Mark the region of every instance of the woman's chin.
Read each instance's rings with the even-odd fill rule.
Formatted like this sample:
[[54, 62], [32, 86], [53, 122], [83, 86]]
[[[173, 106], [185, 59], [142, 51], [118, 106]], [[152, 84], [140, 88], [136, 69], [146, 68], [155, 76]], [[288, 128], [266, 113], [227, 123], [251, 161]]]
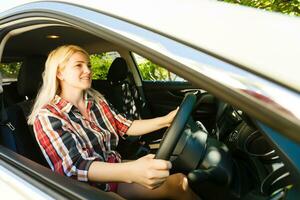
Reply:
[[78, 87], [76, 87], [82, 90], [86, 90], [91, 88], [91, 85], [82, 85]]
[[91, 82], [85, 82], [87, 83], [83, 83], [82, 86], [83, 89], [87, 89], [91, 88]]
[[91, 84], [85, 87], [84, 86], [84, 90], [90, 89], [91, 88]]

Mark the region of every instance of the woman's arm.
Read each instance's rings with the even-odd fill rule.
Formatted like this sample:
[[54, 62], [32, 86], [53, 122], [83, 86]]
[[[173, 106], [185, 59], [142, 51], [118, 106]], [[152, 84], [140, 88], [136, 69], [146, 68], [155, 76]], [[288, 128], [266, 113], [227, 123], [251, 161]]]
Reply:
[[146, 134], [160, 129], [166, 127], [170, 126], [178, 110], [178, 108], [177, 108], [164, 116], [151, 119], [139, 120], [134, 120], [132, 124], [128, 130], [127, 130], [126, 134], [132, 136], [137, 136]]
[[88, 178], [90, 181], [101, 182], [116, 182], [137, 183], [142, 185], [150, 189], [153, 189], [161, 185], [166, 179], [169, 175], [169, 170], [171, 167], [171, 162], [162, 160], [154, 159], [154, 154], [150, 154], [137, 160], [124, 163], [110, 163], [95, 161], [90, 165], [88, 172]]

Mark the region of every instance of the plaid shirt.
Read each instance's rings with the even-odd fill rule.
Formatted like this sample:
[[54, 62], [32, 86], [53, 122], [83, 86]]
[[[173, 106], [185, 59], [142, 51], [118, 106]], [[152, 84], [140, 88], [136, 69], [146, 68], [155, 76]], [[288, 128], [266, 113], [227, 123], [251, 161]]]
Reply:
[[[69, 102], [56, 95], [54, 99], [48, 104], [42, 108], [37, 116], [33, 126], [36, 138], [41, 149], [46, 159], [52, 170], [60, 174], [75, 178], [80, 181], [88, 181], [88, 171], [89, 167], [93, 161], [116, 162], [121, 162], [121, 156], [113, 149], [118, 145], [119, 136], [123, 137], [133, 121], [128, 120], [114, 110], [109, 105], [103, 97], [98, 103], [86, 94], [85, 97], [85, 104], [87, 109], [88, 119], [81, 115], [80, 111]], [[106, 191], [110, 190], [109, 184], [102, 184], [101, 188]]]

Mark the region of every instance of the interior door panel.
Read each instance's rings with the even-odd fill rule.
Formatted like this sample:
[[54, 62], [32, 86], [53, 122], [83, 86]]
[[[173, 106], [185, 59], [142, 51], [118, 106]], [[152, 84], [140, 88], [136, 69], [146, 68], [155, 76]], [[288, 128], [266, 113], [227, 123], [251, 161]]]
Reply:
[[146, 99], [150, 106], [151, 110], [155, 117], [156, 116], [160, 116], [165, 114], [169, 112], [179, 106], [183, 98], [185, 93], [181, 91], [188, 87], [192, 88], [192, 86], [187, 82], [181, 82], [153, 81], [144, 81], [143, 83], [143, 87]]
[[166, 114], [172, 110], [179, 106], [184, 97], [187, 92], [192, 92], [197, 93], [197, 102], [196, 107], [193, 113], [194, 120], [198, 120], [202, 122], [210, 131], [215, 121], [216, 111], [216, 104], [215, 97], [206, 92], [195, 87], [187, 82], [162, 81], [143, 81], [143, 87], [146, 99], [152, 112], [154, 116], [161, 116]]

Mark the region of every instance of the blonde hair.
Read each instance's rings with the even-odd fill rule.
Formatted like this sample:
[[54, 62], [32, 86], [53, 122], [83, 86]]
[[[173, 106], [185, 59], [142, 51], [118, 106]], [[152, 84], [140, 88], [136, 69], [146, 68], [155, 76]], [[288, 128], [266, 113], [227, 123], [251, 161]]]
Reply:
[[[78, 52], [82, 53], [89, 58], [89, 54], [85, 50], [78, 46], [74, 45], [63, 45], [51, 51], [49, 55], [45, 64], [45, 69], [42, 75], [43, 83], [39, 91], [30, 115], [28, 117], [28, 124], [33, 124], [40, 110], [44, 106], [52, 101], [56, 94], [59, 94], [60, 90], [59, 82], [56, 75], [57, 75], [58, 70], [63, 70], [66, 64], [72, 55]], [[90, 88], [85, 91], [97, 101], [103, 98], [101, 94], [95, 90]]]

